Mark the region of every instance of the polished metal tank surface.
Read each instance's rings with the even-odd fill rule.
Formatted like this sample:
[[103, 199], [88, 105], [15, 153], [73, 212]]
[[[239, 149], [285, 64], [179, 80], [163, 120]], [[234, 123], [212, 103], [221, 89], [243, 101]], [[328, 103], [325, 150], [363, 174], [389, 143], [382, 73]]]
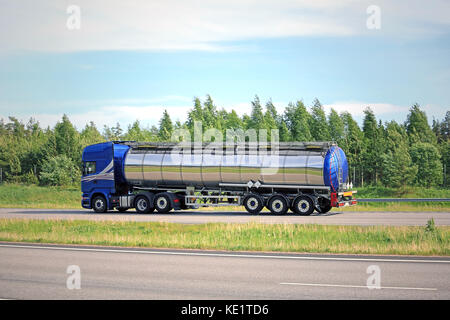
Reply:
[[219, 187], [220, 183], [246, 184], [250, 181], [274, 185], [283, 185], [324, 186], [324, 157], [329, 149], [329, 144], [327, 147], [310, 150], [303, 150], [296, 148], [285, 148], [273, 155], [269, 152], [261, 152], [251, 151], [243, 152], [236, 149], [210, 150], [206, 148], [199, 148], [200, 153], [188, 154], [174, 152], [171, 148], [162, 149], [154, 148], [142, 149], [131, 148], [125, 159], [125, 178], [129, 183], [146, 187], [168, 186], [177, 187], [195, 186], [200, 187]]
[[140, 184], [144, 181], [143, 172], [143, 165], [144, 153], [136, 153], [128, 152], [125, 159], [125, 171], [124, 169], [126, 181], [130, 182]]
[[202, 155], [202, 162], [201, 173], [203, 185], [207, 187], [213, 187], [217, 185], [221, 180], [221, 170], [222, 156], [216, 156], [214, 152], [204, 152]]
[[151, 153], [147, 152], [144, 157], [144, 160], [142, 165], [143, 177], [143, 184], [150, 186], [156, 186], [162, 182], [161, 164], [165, 154], [164, 150], [159, 152], [156, 151]]

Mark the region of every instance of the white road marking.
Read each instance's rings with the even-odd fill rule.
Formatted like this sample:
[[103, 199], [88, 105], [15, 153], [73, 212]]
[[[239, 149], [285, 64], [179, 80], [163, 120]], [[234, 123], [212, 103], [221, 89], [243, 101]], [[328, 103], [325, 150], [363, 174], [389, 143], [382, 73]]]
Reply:
[[394, 262], [409, 263], [443, 263], [450, 264], [450, 260], [431, 260], [409, 259], [394, 259], [372, 258], [357, 258], [323, 257], [301, 256], [270, 255], [233, 254], [223, 253], [209, 253], [187, 252], [165, 251], [132, 250], [120, 249], [89, 248], [74, 248], [68, 247], [46, 246], [25, 245], [7, 244], [0, 244], [0, 247], [22, 248], [33, 249], [57, 250], [76, 251], [99, 252], [129, 253], [142, 254], [176, 255], [193, 256], [231, 257], [242, 258], [255, 258], [278, 259], [312, 260], [346, 261]]
[[[327, 287], [333, 287], [354, 288], [363, 288], [368, 289], [368, 287], [366, 286], [350, 285], [327, 284], [319, 284], [299, 283], [280, 283], [280, 285], [289, 285], [306, 286]], [[431, 291], [435, 291], [438, 289], [436, 288], [424, 288], [404, 287], [380, 287], [380, 289], [385, 289], [406, 290], [414, 290]]]

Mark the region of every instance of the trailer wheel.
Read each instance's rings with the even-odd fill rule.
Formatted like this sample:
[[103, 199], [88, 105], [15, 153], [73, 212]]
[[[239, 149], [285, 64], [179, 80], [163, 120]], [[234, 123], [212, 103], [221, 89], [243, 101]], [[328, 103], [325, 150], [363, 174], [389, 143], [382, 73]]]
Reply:
[[328, 212], [332, 209], [331, 205], [326, 205], [324, 206], [319, 206], [320, 211], [318, 211], [319, 213], [324, 214]]
[[312, 199], [308, 196], [303, 195], [296, 197], [293, 203], [292, 209], [296, 214], [303, 215], [310, 215], [313, 213], [314, 209], [314, 203]]
[[154, 209], [153, 207], [152, 209], [150, 202], [146, 196], [140, 195], [142, 196], [137, 196], [134, 202], [136, 211], [139, 213], [149, 213], [153, 211]]
[[270, 198], [270, 199], [267, 205], [267, 207], [271, 212], [273, 214], [282, 215], [286, 214], [289, 208], [288, 203], [288, 202], [284, 196], [280, 195], [275, 195]]
[[96, 196], [92, 201], [92, 207], [96, 213], [105, 213], [107, 210], [107, 204], [106, 199], [102, 196]]
[[165, 213], [169, 212], [172, 208], [172, 204], [170, 196], [166, 193], [160, 193], [156, 195], [154, 199], [154, 208], [160, 213]]
[[332, 209], [331, 202], [329, 199], [323, 197], [319, 197], [317, 200], [318, 204], [316, 208], [316, 211], [321, 214], [323, 214], [328, 212]]
[[256, 194], [250, 194], [244, 199], [243, 203], [245, 208], [249, 213], [253, 214], [257, 214], [261, 211], [264, 206], [263, 198]]

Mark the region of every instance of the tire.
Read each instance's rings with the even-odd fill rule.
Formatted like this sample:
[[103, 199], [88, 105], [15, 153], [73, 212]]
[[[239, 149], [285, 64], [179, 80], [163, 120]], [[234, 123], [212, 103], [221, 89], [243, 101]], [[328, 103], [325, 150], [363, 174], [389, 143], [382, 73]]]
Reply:
[[116, 210], [122, 213], [127, 211], [128, 209], [129, 208], [117, 207]]
[[246, 210], [251, 214], [257, 214], [262, 210], [264, 206], [264, 202], [262, 197], [256, 194], [250, 194], [244, 199], [243, 203]]
[[172, 202], [170, 196], [166, 193], [160, 193], [156, 195], [154, 199], [154, 208], [160, 213], [165, 213], [169, 212], [172, 208]]
[[324, 214], [328, 212], [332, 209], [331, 202], [327, 199], [323, 198], [319, 198], [318, 201], [318, 208], [316, 208], [317, 212], [321, 214]]
[[105, 213], [107, 210], [107, 204], [106, 199], [102, 196], [96, 196], [92, 201], [92, 206], [93, 210], [97, 213]]
[[137, 196], [134, 201], [135, 208], [138, 213], [149, 213], [153, 211], [154, 210], [151, 206], [151, 204], [149, 200], [146, 196], [142, 195], [141, 196]]
[[324, 214], [328, 212], [332, 209], [331, 205], [327, 205], [329, 206], [322, 206], [318, 207], [320, 208], [320, 211], [317, 211], [321, 214]]
[[288, 202], [284, 196], [280, 195], [275, 195], [270, 198], [270, 199], [267, 205], [267, 207], [271, 212], [273, 214], [278, 215], [282, 215], [286, 214], [289, 208]]
[[312, 214], [314, 210], [314, 203], [312, 199], [308, 196], [303, 195], [296, 197], [293, 203], [292, 209], [295, 214], [297, 214], [307, 216]]

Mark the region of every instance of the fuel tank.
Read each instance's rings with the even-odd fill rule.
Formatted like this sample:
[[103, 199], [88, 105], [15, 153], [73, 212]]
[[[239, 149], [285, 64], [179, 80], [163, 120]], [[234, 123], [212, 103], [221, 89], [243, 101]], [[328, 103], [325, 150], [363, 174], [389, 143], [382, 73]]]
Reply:
[[338, 191], [340, 187], [347, 182], [348, 174], [348, 165], [345, 153], [336, 144], [312, 142], [304, 143], [281, 143], [276, 149], [265, 146], [257, 146], [253, 148], [248, 148], [237, 145], [222, 147], [213, 147], [205, 145], [188, 149], [177, 149], [177, 145], [168, 143], [139, 143], [131, 144], [124, 161], [124, 178], [131, 185], [145, 187], [163, 187], [184, 188], [188, 186], [211, 188], [218, 188], [220, 183], [241, 184], [246, 184], [250, 181], [273, 185], [329, 186], [332, 192]]

